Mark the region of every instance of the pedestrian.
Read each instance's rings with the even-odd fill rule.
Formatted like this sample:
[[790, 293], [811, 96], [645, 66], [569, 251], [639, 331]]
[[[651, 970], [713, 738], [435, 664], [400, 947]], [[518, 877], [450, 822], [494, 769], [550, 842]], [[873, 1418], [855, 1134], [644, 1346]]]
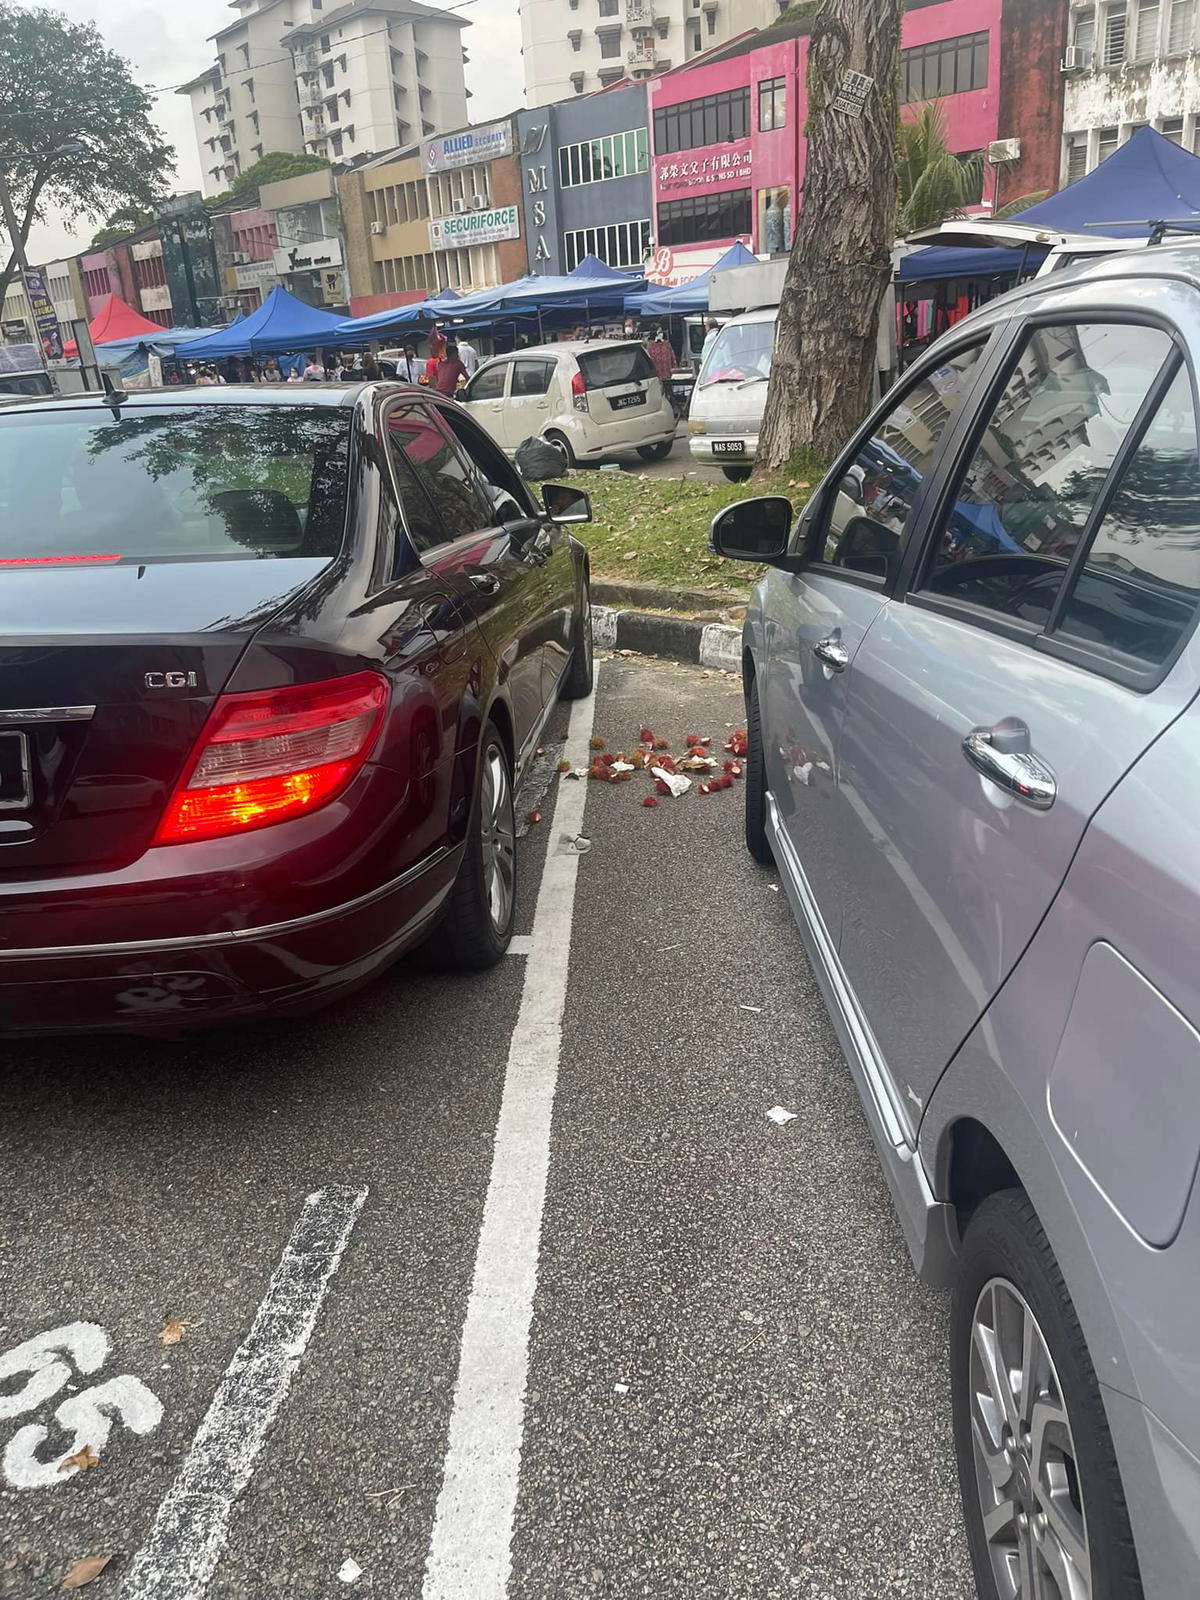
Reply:
[[365, 381], [379, 381], [383, 375], [380, 365], [373, 353], [369, 352], [363, 357], [361, 376]]
[[467, 340], [459, 340], [458, 345], [459, 358], [462, 362], [468, 376], [473, 376], [478, 368], [480, 359], [477, 351]]
[[720, 331], [720, 327], [716, 319], [710, 317], [705, 320], [706, 333], [701, 353], [701, 365], [706, 358]]
[[342, 364], [339, 371], [340, 382], [355, 382], [360, 381], [362, 374], [358, 364], [358, 358], [356, 354], [351, 354], [348, 358], [343, 355]]
[[422, 376], [422, 365], [418, 359], [415, 345], [410, 342], [403, 345], [403, 353], [396, 363], [395, 377], [400, 381], [410, 383], [420, 383]]
[[434, 388], [441, 394], [453, 397], [460, 381], [465, 381], [467, 375], [465, 367], [459, 357], [459, 350], [456, 341], [450, 340], [445, 343], [445, 353], [435, 364], [435, 370], [431, 381]]
[[275, 357], [270, 357], [267, 362], [264, 372], [264, 381], [271, 383], [277, 383], [282, 381], [283, 375], [280, 367]]
[[316, 355], [311, 354], [302, 374], [304, 382], [323, 382], [326, 378], [326, 369], [317, 362]]
[[647, 348], [656, 373], [664, 386], [668, 385], [674, 366], [674, 353], [660, 325], [655, 331], [654, 335]]

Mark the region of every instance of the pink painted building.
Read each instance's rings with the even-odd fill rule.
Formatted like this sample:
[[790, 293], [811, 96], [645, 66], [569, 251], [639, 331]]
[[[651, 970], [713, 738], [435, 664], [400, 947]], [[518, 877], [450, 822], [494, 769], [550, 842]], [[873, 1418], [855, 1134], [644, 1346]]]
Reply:
[[[749, 34], [649, 83], [655, 256], [650, 276], [663, 283], [685, 282], [712, 263], [737, 239], [764, 256], [787, 250], [802, 191], [806, 148], [808, 23], [791, 23]], [[983, 149], [999, 135], [1003, 0], [910, 0], [902, 30], [902, 84], [906, 104], [937, 98], [943, 107], [951, 147], [962, 154]]]

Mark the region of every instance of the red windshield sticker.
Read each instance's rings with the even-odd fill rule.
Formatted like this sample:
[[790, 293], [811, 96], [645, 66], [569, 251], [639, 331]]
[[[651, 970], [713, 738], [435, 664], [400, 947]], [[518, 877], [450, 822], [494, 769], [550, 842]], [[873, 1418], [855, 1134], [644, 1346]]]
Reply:
[[36, 567], [52, 565], [87, 565], [110, 564], [118, 562], [123, 558], [120, 554], [74, 554], [71, 555], [5, 558], [0, 558], [0, 567]]

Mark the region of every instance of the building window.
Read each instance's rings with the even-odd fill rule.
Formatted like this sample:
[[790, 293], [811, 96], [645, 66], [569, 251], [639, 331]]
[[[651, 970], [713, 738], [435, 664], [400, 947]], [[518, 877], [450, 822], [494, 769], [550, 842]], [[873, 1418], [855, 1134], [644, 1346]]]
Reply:
[[910, 103], [937, 99], [943, 96], [985, 89], [988, 84], [988, 56], [989, 34], [985, 31], [943, 40], [901, 51], [903, 102]]
[[618, 10], [619, 0], [598, 0], [598, 15], [602, 17], [609, 17], [618, 15]]
[[752, 192], [748, 188], [715, 194], [700, 194], [679, 200], [661, 203], [657, 210], [657, 240], [659, 245], [672, 246], [723, 240], [750, 233], [752, 226]]
[[1163, 119], [1160, 130], [1164, 138], [1178, 146], [1183, 146], [1183, 137], [1184, 121], [1183, 117]]
[[760, 132], [770, 131], [784, 128], [786, 124], [786, 106], [785, 87], [786, 81], [782, 76], [768, 80], [760, 80], [758, 87], [758, 127]]
[[1171, 0], [1169, 22], [1167, 50], [1168, 54], [1179, 54], [1187, 52], [1193, 48], [1195, 31], [1195, 0]]
[[703, 146], [745, 139], [749, 134], [749, 88], [743, 88], [663, 108], [655, 111], [655, 154], [662, 155]]
[[616, 268], [637, 268], [641, 266], [649, 247], [651, 228], [649, 219], [565, 232], [563, 238], [564, 263], [568, 272], [573, 270], [586, 255], [593, 254], [610, 266]]
[[1126, 51], [1126, 7], [1123, 0], [1119, 4], [1106, 6], [1103, 13], [1103, 65], [1119, 65], [1124, 60]]
[[320, 50], [324, 53], [329, 51], [331, 47], [330, 42], [330, 36], [326, 34], [320, 37]]
[[689, 21], [688, 30], [689, 47], [692, 53], [698, 53], [702, 46], [700, 24], [698, 20]]
[[1160, 15], [1160, 7], [1159, 0], [1138, 0], [1134, 18], [1135, 24], [1133, 60], [1143, 62], [1153, 60], [1158, 54]]
[[334, 132], [330, 138], [330, 145], [331, 151], [334, 156], [340, 157], [343, 152], [343, 137], [341, 132]]
[[716, 29], [716, 12], [715, 7], [707, 10], [706, 15], [706, 21], [707, 31], [709, 35], [715, 35]]
[[648, 147], [647, 130], [643, 128], [559, 148], [559, 177], [562, 187], [572, 187], [645, 172], [648, 167]]
[[621, 50], [621, 29], [613, 28], [598, 33], [600, 49], [600, 55], [602, 59], [613, 59], [619, 57]]
[[1096, 27], [1094, 10], [1075, 13], [1072, 34], [1072, 45], [1080, 52], [1085, 65], [1091, 66], [1094, 60]]
[[1119, 140], [1119, 131], [1117, 127], [1100, 128], [1097, 137], [1097, 164], [1101, 163], [1114, 153], [1118, 146]]
[[1086, 175], [1088, 168], [1088, 136], [1085, 132], [1068, 136], [1066, 151], [1066, 182], [1069, 184]]

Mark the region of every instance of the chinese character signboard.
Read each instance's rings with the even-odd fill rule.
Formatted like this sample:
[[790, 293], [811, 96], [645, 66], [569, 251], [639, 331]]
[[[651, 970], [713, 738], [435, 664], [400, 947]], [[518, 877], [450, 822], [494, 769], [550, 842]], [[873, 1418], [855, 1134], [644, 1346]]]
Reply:
[[519, 210], [516, 204], [430, 219], [428, 224], [430, 245], [434, 251], [518, 238], [520, 234]]
[[655, 182], [658, 195], [663, 196], [690, 190], [740, 185], [750, 182], [752, 171], [752, 149], [748, 140], [724, 147], [718, 152], [701, 156], [684, 154], [658, 158], [655, 163]]
[[469, 128], [454, 134], [439, 136], [426, 140], [422, 145], [422, 167], [428, 173], [437, 173], [490, 161], [498, 157], [513, 154], [512, 123], [504, 122], [495, 124]]
[[838, 92], [831, 104], [831, 109], [842, 112], [856, 118], [860, 118], [864, 109], [869, 91], [874, 86], [874, 78], [847, 69], [843, 74]]
[[57, 361], [63, 359], [63, 341], [56, 312], [48, 293], [43, 273], [39, 269], [27, 268], [23, 270], [23, 282], [34, 320], [38, 339], [44, 360]]

